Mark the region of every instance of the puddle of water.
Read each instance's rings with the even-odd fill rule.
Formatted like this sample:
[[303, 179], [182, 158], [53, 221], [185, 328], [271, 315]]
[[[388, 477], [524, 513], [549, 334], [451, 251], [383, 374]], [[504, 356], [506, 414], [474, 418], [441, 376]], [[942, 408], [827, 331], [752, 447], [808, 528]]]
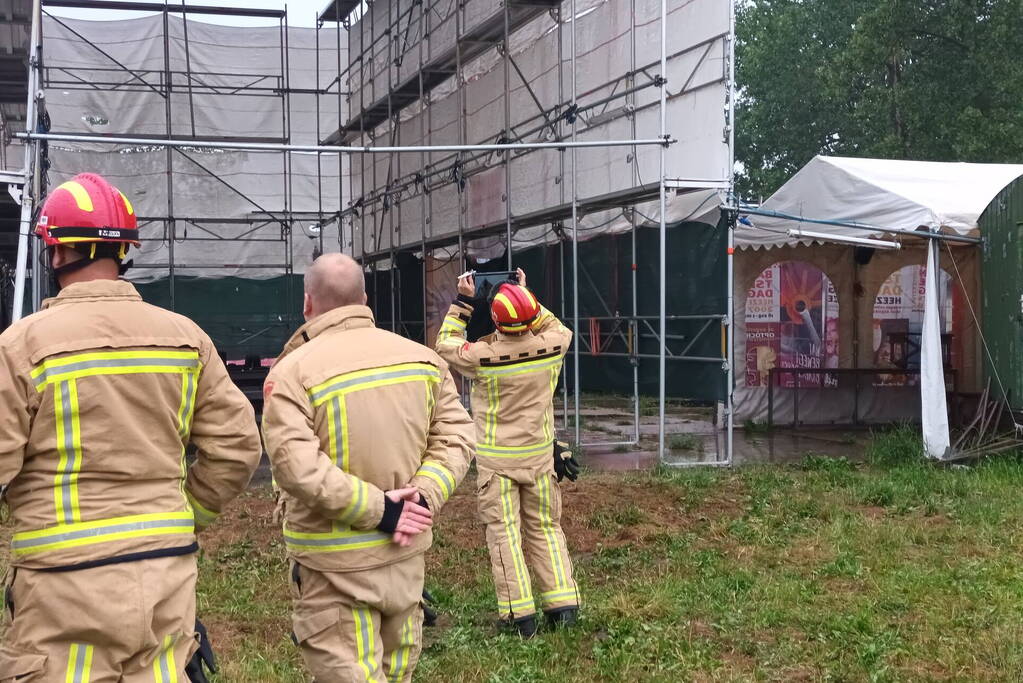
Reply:
[[[778, 429], [761, 433], [748, 433], [741, 429], [733, 431], [733, 465], [737, 466], [753, 464], [788, 464], [801, 462], [809, 454], [824, 456], [841, 457], [854, 461], [863, 459], [870, 432], [852, 432], [837, 430], [826, 430], [798, 431]], [[666, 462], [682, 464], [710, 463], [723, 460], [725, 456], [725, 434], [721, 431], [703, 435], [703, 453], [688, 452], [672, 453], [666, 458]]]

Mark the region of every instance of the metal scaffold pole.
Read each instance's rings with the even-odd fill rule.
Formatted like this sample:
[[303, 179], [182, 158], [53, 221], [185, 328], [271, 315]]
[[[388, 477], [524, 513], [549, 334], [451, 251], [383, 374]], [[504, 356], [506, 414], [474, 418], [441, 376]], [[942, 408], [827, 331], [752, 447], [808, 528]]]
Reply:
[[[734, 397], [734, 369], [735, 365], [734, 348], [734, 219], [728, 222], [727, 270], [726, 317], [727, 324], [726, 337], [726, 409], [727, 413], [726, 436], [726, 463], [729, 467], [733, 463]], [[728, 107], [728, 152], [729, 204], [735, 202], [734, 179], [735, 153], [734, 148], [735, 126], [735, 0], [729, 0], [728, 81], [727, 87]]]
[[[169, 273], [168, 277], [169, 295], [169, 307], [172, 311], [176, 309], [175, 265], [176, 223], [174, 216], [173, 148], [166, 147], [166, 203], [168, 220], [166, 226], [166, 235], [168, 250]], [[164, 83], [163, 92], [165, 100], [165, 119], [166, 133], [168, 140], [173, 136], [172, 113], [172, 93], [173, 89], [170, 59], [169, 13], [165, 4], [162, 18], [163, 34]]]
[[[658, 458], [663, 463], [666, 453], [665, 447], [666, 381], [667, 322], [666, 295], [666, 189], [665, 183], [666, 163], [665, 154], [666, 150], [663, 145], [659, 151], [659, 325], [660, 336], [659, 343], [658, 390], [659, 407], [658, 420]], [[661, 81], [659, 91], [659, 130], [662, 141], [666, 139], [667, 55], [667, 0], [660, 0], [660, 73]]]
[[[34, 203], [38, 201], [39, 173], [38, 143], [25, 140], [24, 163], [25, 179], [21, 200], [14, 296], [12, 308], [12, 323], [22, 318], [29, 245], [29, 236], [33, 230], [32, 221]], [[33, 0], [31, 33], [29, 51], [28, 95], [26, 106], [26, 132], [32, 132], [36, 125], [37, 116], [36, 103], [37, 93], [40, 89], [38, 76], [41, 38], [41, 0]], [[33, 266], [33, 288], [37, 289], [38, 281], [37, 273], [39, 269], [35, 258]]]
[[[575, 336], [573, 347], [574, 436], [574, 443], [577, 447], [581, 442], [581, 410], [580, 401], [581, 397], [580, 376], [579, 299], [578, 276], [578, 198], [577, 175], [577, 150], [573, 146], [570, 151], [570, 171], [572, 178], [571, 207], [572, 233], [572, 288], [573, 310], [573, 332]], [[576, 31], [577, 21], [576, 0], [571, 0], [570, 64], [571, 102], [570, 106], [575, 106], [577, 94], [577, 82], [576, 59], [577, 38]], [[571, 140], [574, 144], [577, 140], [577, 117], [573, 117], [571, 124]]]
[[377, 146], [302, 145], [279, 143], [254, 143], [214, 140], [189, 140], [124, 136], [109, 136], [27, 132], [13, 134], [16, 139], [36, 141], [83, 142], [111, 145], [122, 145], [219, 150], [236, 150], [261, 152], [300, 152], [367, 155], [380, 154], [432, 152], [457, 152], [521, 150], [595, 148], [665, 145], [664, 139], [569, 141], [571, 142], [443, 145]]
[[[511, 127], [511, 104], [510, 59], [511, 61], [509, 31], [509, 3], [505, 2], [503, 7], [504, 31], [502, 47], [503, 57], [503, 77], [504, 81], [503, 106], [503, 122], [504, 129], [502, 135], [504, 140], [509, 142], [512, 138]], [[504, 150], [504, 177], [506, 266], [509, 271], [513, 269], [512, 245], [511, 166], [512, 155], [510, 150]]]

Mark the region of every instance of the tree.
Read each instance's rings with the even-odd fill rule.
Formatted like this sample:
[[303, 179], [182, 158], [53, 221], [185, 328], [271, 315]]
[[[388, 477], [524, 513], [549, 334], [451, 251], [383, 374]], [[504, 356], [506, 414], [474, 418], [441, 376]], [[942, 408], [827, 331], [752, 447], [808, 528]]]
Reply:
[[747, 199], [765, 198], [816, 154], [951, 161], [1023, 162], [1023, 66], [1017, 56], [1023, 48], [1023, 5], [1017, 0], [747, 0], [738, 7], [736, 49], [738, 86], [736, 152], [741, 168], [737, 178], [740, 193]]

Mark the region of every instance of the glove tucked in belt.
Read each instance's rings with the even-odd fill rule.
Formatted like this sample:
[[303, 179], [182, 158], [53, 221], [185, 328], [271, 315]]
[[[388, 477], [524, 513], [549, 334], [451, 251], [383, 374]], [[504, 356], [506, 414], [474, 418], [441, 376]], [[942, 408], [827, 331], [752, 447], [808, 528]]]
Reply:
[[581, 467], [579, 463], [575, 458], [573, 453], [569, 448], [567, 443], [555, 441], [553, 449], [554, 467], [558, 483], [567, 477], [571, 481], [576, 481]]
[[203, 666], [212, 674], [217, 672], [214, 653], [205, 627], [197, 618], [195, 624], [195, 631], [198, 636], [199, 647], [185, 668], [185, 672], [192, 683], [209, 683]]

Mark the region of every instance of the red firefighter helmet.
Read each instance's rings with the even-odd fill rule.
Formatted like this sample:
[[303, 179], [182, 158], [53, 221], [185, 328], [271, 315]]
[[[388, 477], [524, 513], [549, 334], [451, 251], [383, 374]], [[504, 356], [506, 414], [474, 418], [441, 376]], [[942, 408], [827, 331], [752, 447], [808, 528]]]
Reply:
[[75, 247], [84, 244], [121, 244], [120, 257], [124, 257], [128, 244], [140, 247], [136, 216], [132, 206], [125, 195], [99, 175], [90, 173], [82, 173], [57, 187], [49, 193], [40, 211], [36, 231], [47, 246], [61, 245]]
[[534, 295], [525, 287], [516, 284], [504, 283], [500, 286], [491, 303], [491, 311], [492, 317], [498, 329], [507, 333], [521, 333], [527, 331], [540, 312], [540, 306]]

